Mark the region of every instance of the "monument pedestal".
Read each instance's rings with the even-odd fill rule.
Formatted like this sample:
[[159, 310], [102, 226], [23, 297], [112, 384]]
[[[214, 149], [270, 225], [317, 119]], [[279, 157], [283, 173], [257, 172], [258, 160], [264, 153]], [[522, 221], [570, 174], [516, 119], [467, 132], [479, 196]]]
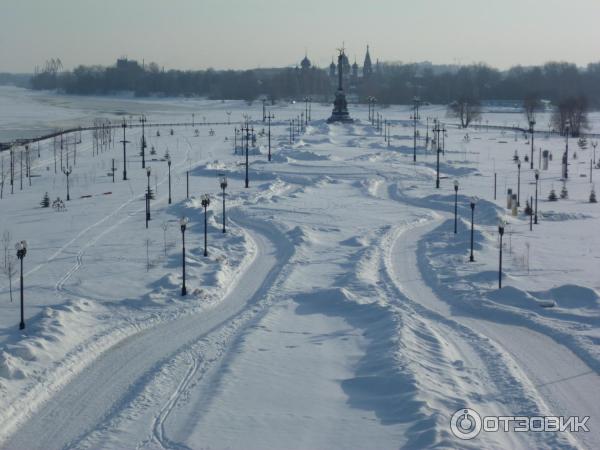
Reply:
[[347, 107], [347, 102], [344, 91], [339, 89], [336, 93], [336, 97], [334, 102], [334, 106], [331, 117], [326, 121], [329, 123], [339, 122], [348, 123], [352, 123], [354, 120], [350, 116]]
[[343, 59], [344, 53], [342, 48], [338, 57], [338, 81], [339, 79], [338, 89], [335, 95], [334, 106], [331, 117], [326, 121], [329, 123], [341, 122], [344, 123], [352, 123], [354, 120], [350, 117], [347, 106], [347, 102], [343, 88]]

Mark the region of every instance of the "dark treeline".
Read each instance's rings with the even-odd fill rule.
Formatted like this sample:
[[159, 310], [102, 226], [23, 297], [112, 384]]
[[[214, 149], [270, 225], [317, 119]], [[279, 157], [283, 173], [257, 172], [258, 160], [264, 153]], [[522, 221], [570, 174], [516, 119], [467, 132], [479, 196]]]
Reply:
[[[482, 64], [442, 68], [426, 64], [380, 64], [368, 80], [361, 77], [349, 81], [349, 91], [360, 101], [364, 101], [370, 96], [375, 96], [381, 103], [408, 104], [416, 96], [431, 103], [448, 104], [460, 98], [469, 98], [476, 101], [491, 100], [512, 100], [520, 102], [532, 95], [557, 105], [566, 98], [585, 97], [590, 107], [600, 107], [600, 63], [589, 64], [586, 68], [578, 68], [575, 64], [551, 62], [542, 66], [528, 67], [516, 66], [504, 72]], [[50, 60], [41, 71], [37, 70], [31, 80], [33, 89], [57, 89], [66, 93], [86, 95], [97, 94], [101, 95], [129, 91], [138, 96], [158, 95], [173, 96], [204, 96], [214, 99], [234, 99], [253, 100], [263, 95], [274, 100], [283, 99], [297, 99], [308, 94], [316, 99], [328, 100], [332, 96], [335, 83], [324, 69], [260, 69], [240, 71], [218, 71], [210, 69], [200, 71], [162, 70], [154, 63], [143, 66], [134, 60], [120, 59], [114, 67], [80, 66], [71, 71], [61, 71], [60, 60]]]

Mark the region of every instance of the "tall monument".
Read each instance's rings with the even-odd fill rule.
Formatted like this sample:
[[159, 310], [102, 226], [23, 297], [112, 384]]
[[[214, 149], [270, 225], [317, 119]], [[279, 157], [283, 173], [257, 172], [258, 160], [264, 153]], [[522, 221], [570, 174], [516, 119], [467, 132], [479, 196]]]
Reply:
[[327, 123], [341, 122], [348, 123], [354, 122], [350, 116], [347, 107], [347, 102], [344, 90], [343, 89], [343, 63], [345, 55], [344, 52], [344, 48], [339, 49], [338, 62], [338, 88], [335, 95], [334, 106], [331, 117], [327, 121]]

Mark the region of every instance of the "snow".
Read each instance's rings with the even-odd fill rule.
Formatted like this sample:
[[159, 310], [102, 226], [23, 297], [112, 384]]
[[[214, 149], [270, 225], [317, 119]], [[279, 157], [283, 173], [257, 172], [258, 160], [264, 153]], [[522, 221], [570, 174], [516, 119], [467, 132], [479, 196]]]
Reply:
[[[413, 164], [411, 109], [402, 105], [381, 110], [392, 125], [390, 146], [366, 121], [367, 107], [351, 106], [351, 114], [361, 120], [351, 125], [326, 125], [330, 105], [312, 105], [313, 121], [291, 146], [287, 120], [303, 111], [303, 104], [273, 106], [273, 161], [267, 162], [266, 135], [250, 153], [250, 189], [244, 189], [243, 155], [233, 153], [233, 125], [213, 125], [217, 135], [211, 137], [206, 126], [166, 128], [147, 128], [148, 148], [156, 146], [150, 183], [156, 192], [149, 229], [145, 229], [143, 195], [147, 180], [138, 154], [141, 128], [127, 128], [129, 181], [122, 181], [122, 144], [93, 156], [91, 134], [84, 131], [71, 181], [71, 198], [64, 213], [38, 207], [43, 194], [65, 197], [65, 176], [54, 172], [52, 141], [32, 146], [33, 175], [20, 190], [18, 174], [13, 196], [5, 185], [0, 228], [30, 243], [25, 262], [25, 330], [18, 331], [18, 278], [13, 279], [14, 303], [9, 302], [7, 278], [0, 280], [0, 447], [11, 448], [376, 448], [470, 447], [477, 448], [598, 448], [600, 307], [598, 205], [589, 203], [591, 147], [582, 151], [572, 139], [568, 200], [546, 201], [551, 187], [559, 193], [563, 138], [536, 134], [535, 166], [539, 146], [554, 153], [548, 171], [541, 171], [539, 190], [539, 222], [530, 233], [528, 217], [506, 211], [506, 188], [516, 191], [517, 173], [512, 154], [529, 155], [528, 136], [486, 128], [462, 130], [449, 126], [441, 162], [441, 189], [435, 190], [435, 153], [424, 150], [425, 120], [421, 121], [417, 163]], [[27, 127], [36, 132], [74, 124], [88, 124], [95, 118], [144, 113], [154, 122], [190, 121], [193, 112], [197, 123], [238, 121], [248, 112], [260, 132], [262, 105], [190, 99], [82, 98], [1, 88], [0, 132], [3, 138]], [[451, 434], [449, 420], [453, 412], [468, 406], [486, 415], [591, 415], [590, 433], [483, 433], [473, 441], [460, 441]], [[177, 220], [184, 214], [191, 219], [186, 234], [187, 297], [181, 297], [181, 234]], [[525, 122], [519, 110], [486, 112], [481, 123], [500, 125]], [[498, 291], [498, 217], [509, 218], [504, 238], [503, 289]], [[221, 233], [220, 172], [229, 176], [227, 233]], [[470, 196], [479, 196], [475, 211], [475, 262], [469, 263]], [[533, 175], [526, 162], [521, 168], [521, 204], [534, 193]], [[212, 194], [208, 215], [208, 257], [203, 256], [204, 218], [199, 196]], [[450, 121], [441, 106], [427, 106], [420, 115]], [[454, 236], [454, 179], [459, 180], [458, 234]], [[168, 204], [167, 148], [172, 159], [172, 204]], [[116, 182], [106, 175], [113, 157], [117, 163]], [[190, 172], [190, 199], [185, 199], [186, 171]], [[493, 198], [493, 172], [498, 174], [497, 200]]]

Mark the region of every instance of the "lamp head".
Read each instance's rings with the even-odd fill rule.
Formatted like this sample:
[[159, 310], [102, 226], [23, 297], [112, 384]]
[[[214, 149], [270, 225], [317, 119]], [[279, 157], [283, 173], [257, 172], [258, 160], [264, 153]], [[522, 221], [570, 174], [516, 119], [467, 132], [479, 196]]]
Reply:
[[536, 180], [539, 179], [539, 171], [537, 168], [534, 173], [535, 175]]
[[476, 203], [477, 203], [478, 199], [476, 196], [472, 196], [470, 202], [471, 208], [474, 208]]
[[455, 191], [457, 191], [459, 186], [459, 182], [458, 180], [454, 180], [454, 187]]

